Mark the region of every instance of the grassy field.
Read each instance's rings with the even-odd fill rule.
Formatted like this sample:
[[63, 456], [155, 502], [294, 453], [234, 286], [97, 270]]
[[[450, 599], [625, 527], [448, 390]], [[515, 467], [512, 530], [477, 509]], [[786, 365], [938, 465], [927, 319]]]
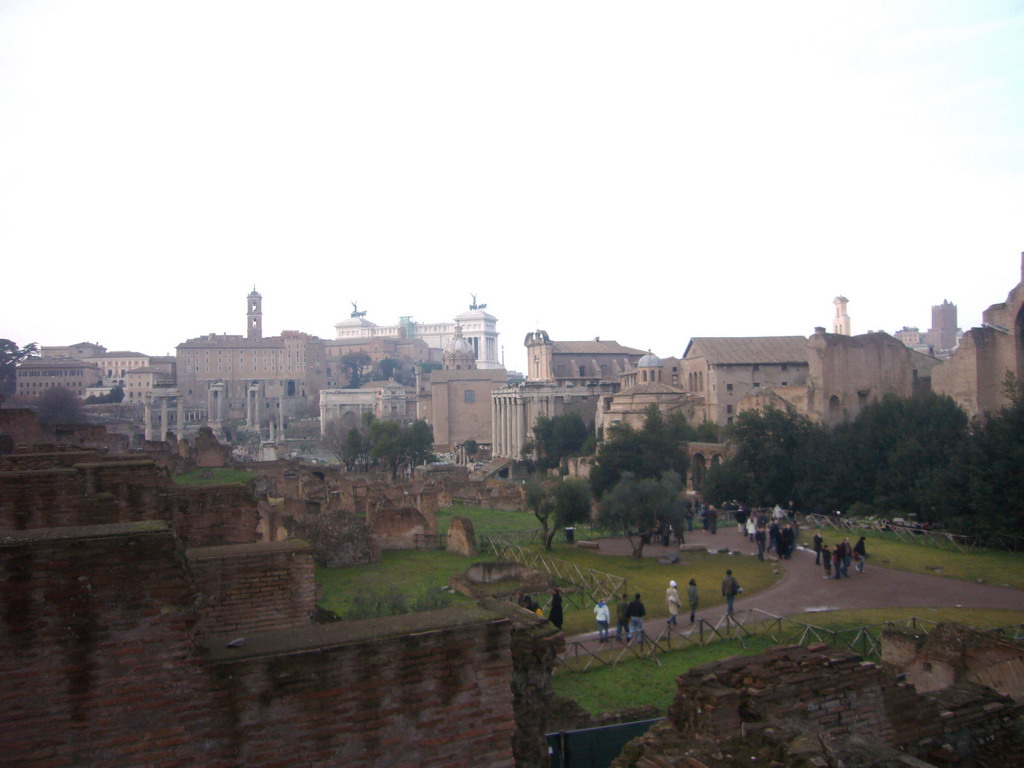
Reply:
[[[650, 558], [638, 561], [626, 556], [609, 556], [567, 545], [563, 542], [555, 545], [550, 555], [583, 568], [590, 568], [626, 578], [628, 594], [642, 593], [650, 618], [655, 619], [668, 615], [663, 595], [670, 579], [677, 580], [685, 600], [685, 585], [690, 578], [695, 578], [701, 591], [701, 607], [705, 608], [725, 602], [719, 591], [725, 568], [731, 568], [747, 594], [772, 586], [778, 577], [772, 565], [749, 557], [710, 554], [702, 552], [686, 553], [679, 564], [663, 565]], [[408, 595], [421, 595], [447, 585], [450, 577], [465, 571], [470, 564], [487, 557], [466, 558], [443, 552], [383, 552], [378, 564], [333, 569], [317, 568], [317, 578], [321, 585], [320, 606], [343, 616], [350, 609], [355, 594], [398, 592]], [[536, 527], [536, 519], [528, 513], [485, 510], [457, 506], [441, 511], [438, 516], [439, 533], [445, 533], [452, 517], [459, 515], [472, 519], [477, 536], [513, 530], [528, 530]], [[594, 627], [592, 606], [574, 607], [570, 598], [565, 601], [565, 632], [569, 635], [592, 631]], [[546, 607], [549, 595], [534, 595], [535, 599]]]
[[[890, 568], [975, 582], [1009, 586], [1024, 590], [1024, 554], [991, 550], [977, 550], [969, 552], [960, 552], [922, 544], [903, 543], [892, 536], [873, 531], [853, 532], [842, 534], [833, 529], [818, 529], [829, 546], [839, 542], [844, 535], [849, 535], [851, 543], [855, 543], [861, 534], [865, 536], [868, 555], [868, 567], [874, 564]], [[801, 528], [801, 541], [810, 548], [815, 528]]]
[[220, 468], [200, 468], [171, 476], [173, 484], [181, 486], [209, 485], [230, 484], [246, 484], [252, 481], [253, 477], [249, 472], [231, 467], [224, 467]]
[[[631, 660], [613, 667], [602, 667], [583, 673], [560, 673], [555, 675], [553, 686], [557, 694], [575, 700], [588, 711], [595, 714], [652, 704], [665, 713], [676, 691], [676, 678], [692, 667], [738, 654], [749, 655], [757, 654], [776, 644], [772, 639], [754, 636], [743, 641], [731, 640], [659, 655], [660, 665], [647, 660]], [[911, 616], [930, 621], [957, 621], [983, 629], [1009, 626], [1024, 622], [1024, 612], [989, 610], [950, 609], [876, 609], [840, 611], [800, 616], [801, 621], [825, 628], [839, 630], [876, 625], [889, 621], [901, 624]], [[787, 625], [787, 632], [795, 628]]]
[[536, 529], [540, 527], [538, 520], [532, 513], [520, 511], [509, 511], [480, 509], [457, 504], [450, 507], [439, 510], [437, 516], [438, 534], [446, 534], [450, 522], [453, 517], [459, 516], [468, 518], [473, 521], [474, 532], [478, 538], [483, 535], [493, 535], [504, 532]]

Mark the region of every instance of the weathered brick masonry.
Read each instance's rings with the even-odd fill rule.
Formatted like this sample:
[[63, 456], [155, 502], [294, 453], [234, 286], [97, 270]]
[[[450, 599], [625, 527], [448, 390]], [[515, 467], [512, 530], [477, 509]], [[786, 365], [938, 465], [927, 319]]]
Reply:
[[[149, 520], [166, 520], [181, 540], [190, 546], [254, 542], [258, 537], [259, 514], [250, 489], [239, 485], [181, 487], [173, 486], [165, 472], [149, 460], [112, 460], [65, 465], [68, 453], [57, 452], [50, 454], [35, 454], [30, 465], [48, 468], [0, 471], [0, 531], [59, 526], [78, 526]], [[19, 455], [13, 454], [8, 459], [17, 463]]]
[[283, 542], [196, 548], [187, 550], [187, 559], [201, 597], [198, 630], [201, 634], [240, 633], [281, 628], [306, 626], [314, 622], [316, 595], [315, 568], [312, 549], [301, 540]]
[[223, 694], [220, 706], [230, 719], [234, 757], [240, 765], [361, 765], [381, 768], [435, 766], [447, 768], [513, 766], [511, 739], [515, 727], [510, 692], [510, 622], [473, 606], [362, 622], [344, 622], [255, 636], [238, 649], [210, 641], [209, 665]]
[[203, 764], [225, 742], [210, 714], [215, 702], [214, 692], [192, 651], [195, 592], [186, 568], [180, 544], [164, 522], [7, 532], [0, 539], [2, 615], [0, 638], [0, 717], [0, 756], [8, 766], [123, 766]]

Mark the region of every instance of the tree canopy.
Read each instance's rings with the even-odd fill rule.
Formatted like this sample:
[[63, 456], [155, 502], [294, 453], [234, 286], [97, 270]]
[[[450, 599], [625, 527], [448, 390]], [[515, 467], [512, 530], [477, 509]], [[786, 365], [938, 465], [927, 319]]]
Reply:
[[614, 425], [597, 453], [590, 477], [591, 486], [595, 496], [599, 498], [608, 489], [615, 485], [626, 471], [637, 479], [656, 478], [669, 471], [685, 477], [689, 464], [687, 441], [692, 433], [684, 419], [665, 419], [655, 405], [646, 408], [644, 426], [638, 430], [627, 424]]
[[620, 531], [629, 539], [633, 557], [642, 558], [644, 544], [663, 522], [679, 529], [684, 523], [685, 502], [682, 493], [684, 486], [679, 475], [671, 471], [663, 473], [660, 478], [650, 478], [638, 479], [632, 472], [624, 471], [619, 479], [602, 497], [597, 516], [598, 523], [607, 529]]
[[528, 482], [525, 489], [527, 509], [533, 513], [542, 526], [542, 537], [545, 549], [550, 551], [554, 537], [559, 529], [588, 521], [591, 517], [592, 499], [587, 483], [581, 479], [568, 478], [560, 481], [534, 480]]
[[15, 394], [16, 388], [16, 372], [18, 364], [39, 354], [37, 343], [30, 343], [20, 348], [16, 343], [9, 339], [0, 339], [0, 403], [3, 403], [6, 398]]
[[537, 465], [543, 469], [557, 468], [563, 458], [580, 454], [592, 431], [577, 412], [569, 412], [553, 417], [542, 416], [537, 419], [533, 428], [534, 444], [537, 454]]

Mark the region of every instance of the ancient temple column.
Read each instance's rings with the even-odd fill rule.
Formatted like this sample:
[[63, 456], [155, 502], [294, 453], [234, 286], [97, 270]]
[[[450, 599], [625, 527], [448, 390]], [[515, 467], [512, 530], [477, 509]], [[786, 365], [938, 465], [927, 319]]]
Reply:
[[254, 407], [255, 421], [254, 426], [257, 432], [261, 432], [262, 426], [262, 399], [260, 390], [258, 384], [253, 394], [254, 402]]
[[507, 405], [506, 396], [502, 395], [499, 399], [499, 409], [498, 436], [500, 447], [500, 454], [503, 458], [508, 456], [507, 435]]
[[247, 386], [245, 390], [246, 423], [246, 429], [252, 429], [253, 419], [252, 394], [251, 387]]
[[214, 403], [215, 397], [213, 387], [208, 384], [207, 397], [207, 422], [213, 420], [215, 414], [214, 411]]
[[222, 386], [218, 388], [217, 395], [217, 420], [221, 422], [224, 418], [224, 410], [225, 388]]
[[147, 392], [144, 397], [144, 437], [147, 442], [153, 440], [152, 421], [152, 394]]
[[162, 396], [161, 399], [160, 426], [159, 440], [165, 440], [169, 425], [168, 422], [168, 400], [166, 396]]
[[283, 394], [278, 397], [278, 439], [283, 440], [284, 433], [283, 416], [283, 406], [284, 398]]
[[521, 416], [519, 406], [519, 399], [515, 396], [512, 400], [513, 416], [512, 423], [513, 431], [511, 445], [512, 450], [511, 454], [513, 459], [519, 459], [521, 452], [521, 444], [519, 439], [520, 435], [520, 424]]
[[181, 397], [180, 392], [176, 396], [176, 434], [179, 441], [184, 438], [184, 399]]

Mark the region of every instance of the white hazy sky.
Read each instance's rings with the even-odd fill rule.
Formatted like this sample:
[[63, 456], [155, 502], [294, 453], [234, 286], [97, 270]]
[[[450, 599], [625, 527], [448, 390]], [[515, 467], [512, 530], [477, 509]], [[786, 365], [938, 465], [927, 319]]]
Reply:
[[228, 2], [25, 2], [5, 0], [0, 10], [0, 336], [52, 345], [96, 340], [109, 348], [165, 354], [187, 338], [211, 332], [244, 333], [244, 298], [254, 284], [264, 297], [264, 333], [296, 328], [330, 339], [355, 300], [376, 323], [447, 320], [468, 306], [472, 292], [497, 316], [507, 365], [522, 371], [524, 333], [540, 326], [556, 340], [610, 338], [663, 355], [681, 355], [690, 336], [811, 334], [815, 325], [831, 326], [833, 296], [848, 296], [854, 332], [930, 325], [930, 305], [951, 299], [966, 330], [1019, 280], [1024, 237], [1024, 4], [1018, 1], [738, 2]]

